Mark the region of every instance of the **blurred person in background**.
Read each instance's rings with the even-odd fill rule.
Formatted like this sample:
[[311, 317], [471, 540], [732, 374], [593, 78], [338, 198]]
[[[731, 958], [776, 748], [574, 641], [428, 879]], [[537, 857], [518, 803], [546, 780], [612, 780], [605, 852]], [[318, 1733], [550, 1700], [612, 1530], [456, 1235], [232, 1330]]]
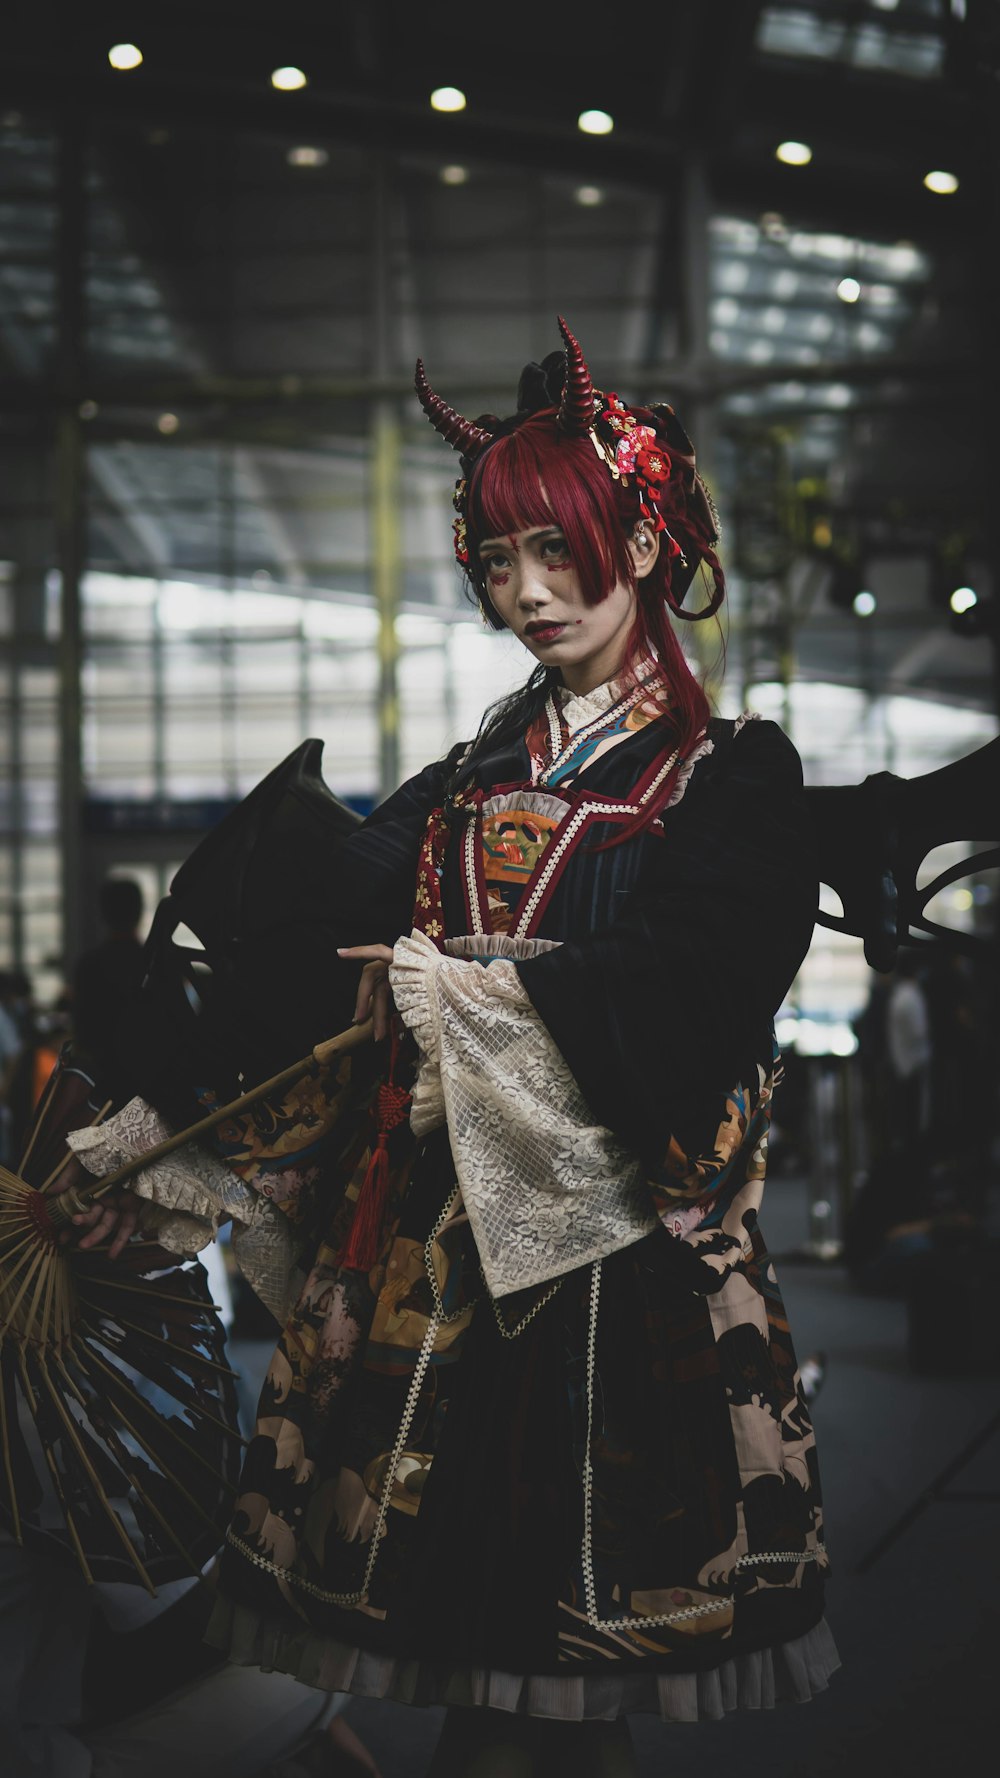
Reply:
[[885, 1042], [889, 1073], [889, 1124], [891, 1144], [910, 1161], [926, 1166], [926, 1136], [930, 1121], [930, 1102], [933, 1053], [930, 1010], [923, 984], [922, 964], [918, 953], [904, 949], [900, 953], [889, 989], [885, 1011]]
[[123, 1015], [139, 989], [143, 976], [143, 945], [139, 935], [143, 914], [143, 898], [140, 884], [130, 877], [109, 877], [100, 888], [100, 912], [107, 931], [103, 941], [79, 958], [74, 975], [72, 997], [74, 1045], [84, 1064], [92, 1069], [98, 1084], [116, 1103], [124, 1094], [115, 1057], [114, 1040]]
[[16, 1072], [27, 1038], [24, 1007], [29, 988], [28, 979], [18, 972], [4, 971], [0, 973], [0, 1164], [11, 1165], [17, 1159], [14, 1153], [13, 1122], [10, 1099]]

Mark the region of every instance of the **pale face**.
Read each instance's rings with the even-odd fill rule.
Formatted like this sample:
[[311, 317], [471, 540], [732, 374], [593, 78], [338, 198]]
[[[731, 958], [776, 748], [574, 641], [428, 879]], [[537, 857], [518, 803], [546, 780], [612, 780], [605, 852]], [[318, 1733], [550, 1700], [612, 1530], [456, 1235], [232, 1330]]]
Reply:
[[[585, 603], [563, 534], [556, 526], [538, 527], [483, 541], [479, 552], [485, 571], [488, 596], [499, 617], [540, 663], [559, 669], [564, 684], [578, 696], [616, 676], [622, 667], [636, 609], [635, 588], [619, 583], [597, 604]], [[648, 572], [657, 554], [654, 540], [645, 551], [630, 545], [639, 579]]]

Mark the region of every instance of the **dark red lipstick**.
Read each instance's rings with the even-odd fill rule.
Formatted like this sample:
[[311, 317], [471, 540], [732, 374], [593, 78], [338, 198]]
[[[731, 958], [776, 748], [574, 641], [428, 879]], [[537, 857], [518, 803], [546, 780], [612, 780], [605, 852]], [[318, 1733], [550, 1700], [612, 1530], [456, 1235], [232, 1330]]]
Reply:
[[550, 643], [557, 639], [567, 626], [563, 623], [544, 623], [536, 621], [526, 626], [524, 634], [528, 638], [537, 643]]

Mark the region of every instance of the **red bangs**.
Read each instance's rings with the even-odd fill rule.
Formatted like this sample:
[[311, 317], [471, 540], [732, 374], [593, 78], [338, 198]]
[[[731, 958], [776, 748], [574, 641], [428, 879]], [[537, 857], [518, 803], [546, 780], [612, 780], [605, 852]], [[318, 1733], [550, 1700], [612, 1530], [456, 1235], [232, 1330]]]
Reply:
[[483, 602], [486, 582], [477, 556], [481, 542], [537, 526], [556, 525], [564, 534], [584, 598], [590, 605], [602, 601], [617, 583], [635, 583], [624, 527], [628, 517], [619, 511], [614, 485], [588, 439], [564, 437], [556, 430], [555, 409], [536, 414], [485, 452], [472, 472], [467, 513], [470, 575]]

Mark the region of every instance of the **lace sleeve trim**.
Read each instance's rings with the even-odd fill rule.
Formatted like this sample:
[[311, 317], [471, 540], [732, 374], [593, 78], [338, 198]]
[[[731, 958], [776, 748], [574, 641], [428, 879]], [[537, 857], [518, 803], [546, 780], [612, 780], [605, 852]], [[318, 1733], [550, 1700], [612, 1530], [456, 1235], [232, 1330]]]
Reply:
[[421, 1073], [432, 1070], [446, 1117], [457, 1176], [489, 1289], [495, 1297], [548, 1281], [634, 1241], [656, 1225], [640, 1163], [607, 1130], [593, 1124], [572, 1073], [533, 1006], [512, 961], [500, 959], [485, 967], [443, 957], [421, 934], [398, 943], [390, 973], [398, 1008], [422, 1049]]

